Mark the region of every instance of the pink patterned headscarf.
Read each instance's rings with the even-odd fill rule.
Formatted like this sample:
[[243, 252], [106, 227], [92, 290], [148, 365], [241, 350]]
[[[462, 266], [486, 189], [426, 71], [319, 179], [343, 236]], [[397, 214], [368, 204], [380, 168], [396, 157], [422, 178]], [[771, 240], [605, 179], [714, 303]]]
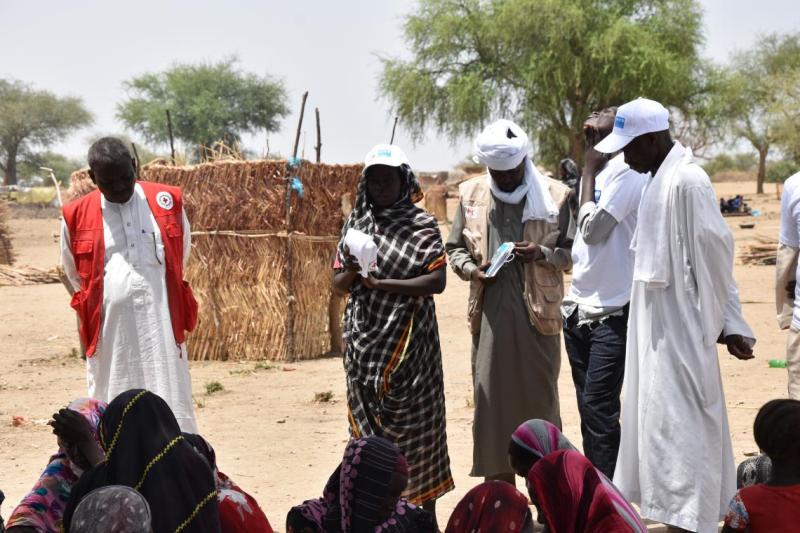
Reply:
[[[13, 512], [6, 525], [7, 529], [15, 526], [35, 528], [38, 532], [57, 533], [61, 530], [63, 514], [69, 499], [71, 488], [81, 476], [82, 470], [71, 462], [65, 450], [61, 448], [51, 457], [47, 466], [35, 485]], [[81, 398], [70, 403], [68, 408], [82, 415], [89, 423], [92, 428], [95, 439], [98, 439], [97, 430], [102, 415], [106, 407], [104, 402], [89, 398]]]
[[552, 452], [560, 450], [571, 450], [576, 451], [576, 449], [557, 427], [551, 423], [547, 421], [539, 419], [533, 419], [525, 422], [518, 427], [511, 436], [512, 440], [519, 446], [533, 454], [540, 459]]

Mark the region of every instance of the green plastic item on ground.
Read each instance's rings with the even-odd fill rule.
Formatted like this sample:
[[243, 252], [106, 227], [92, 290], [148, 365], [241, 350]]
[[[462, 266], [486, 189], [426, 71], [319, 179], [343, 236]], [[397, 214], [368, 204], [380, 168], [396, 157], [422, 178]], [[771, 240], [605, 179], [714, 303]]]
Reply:
[[786, 368], [787, 366], [786, 361], [784, 360], [773, 359], [768, 361], [770, 368]]

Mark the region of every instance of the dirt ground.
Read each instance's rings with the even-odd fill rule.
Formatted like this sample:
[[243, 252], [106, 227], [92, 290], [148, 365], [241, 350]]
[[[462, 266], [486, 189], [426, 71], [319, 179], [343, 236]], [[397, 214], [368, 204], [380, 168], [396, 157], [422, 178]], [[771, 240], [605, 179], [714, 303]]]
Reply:
[[[192, 378], [200, 430], [216, 449], [220, 469], [257, 498], [275, 527], [282, 531], [286, 512], [292, 505], [320, 495], [325, 482], [340, 459], [347, 436], [344, 378], [341, 359], [331, 358], [288, 365], [282, 363], [258, 369], [254, 363], [193, 363]], [[5, 493], [4, 517], [32, 485], [57, 445], [45, 423], [54, 411], [86, 393], [84, 364], [76, 355], [78, 344], [74, 314], [69, 306], [67, 293], [60, 284], [20, 287], [0, 287], [0, 487]], [[752, 438], [752, 423], [758, 408], [769, 399], [786, 396], [786, 371], [768, 368], [767, 360], [784, 356], [785, 335], [776, 326], [774, 303], [774, 266], [743, 266], [738, 259], [735, 271], [745, 315], [758, 337], [755, 360], [743, 363], [720, 351], [736, 461], [758, 450]], [[439, 517], [443, 526], [458, 500], [479, 481], [468, 476], [471, 463], [471, 387], [469, 341], [465, 317], [467, 285], [450, 272], [446, 293], [436, 298], [446, 382], [448, 438], [456, 488], [439, 502]], [[725, 197], [742, 192], [763, 215], [754, 219], [728, 218], [739, 249], [756, 235], [778, 236], [779, 204], [773, 184], [768, 185], [768, 195], [754, 196], [755, 183], [716, 183], [717, 193]], [[57, 220], [14, 219], [12, 223], [18, 265], [49, 267], [58, 263]], [[567, 359], [564, 354], [559, 382], [565, 433], [577, 446], [580, 442], [579, 421]], [[219, 380], [225, 390], [208, 395], [205, 384]], [[332, 392], [330, 402], [314, 402], [315, 393]], [[20, 427], [12, 427], [12, 416], [24, 416], [28, 422]], [[739, 229], [744, 220], [757, 223], [755, 229]]]

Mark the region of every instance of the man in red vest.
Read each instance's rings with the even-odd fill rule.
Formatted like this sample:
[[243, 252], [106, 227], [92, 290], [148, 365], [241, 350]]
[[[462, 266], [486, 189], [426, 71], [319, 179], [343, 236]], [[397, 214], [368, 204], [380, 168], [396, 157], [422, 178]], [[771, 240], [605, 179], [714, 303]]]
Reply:
[[198, 433], [193, 411], [191, 385], [185, 341], [186, 333], [194, 328], [197, 316], [197, 303], [188, 284], [183, 280], [183, 272], [190, 250], [190, 229], [179, 188], [136, 180], [136, 163], [125, 144], [117, 138], [104, 137], [94, 143], [88, 152], [89, 174], [98, 189], [64, 207], [61, 240], [62, 265], [74, 291], [71, 303], [79, 318], [79, 333], [86, 350], [88, 387], [90, 396], [109, 402], [122, 392], [136, 388], [145, 388], [164, 398], [170, 406], [184, 432]]

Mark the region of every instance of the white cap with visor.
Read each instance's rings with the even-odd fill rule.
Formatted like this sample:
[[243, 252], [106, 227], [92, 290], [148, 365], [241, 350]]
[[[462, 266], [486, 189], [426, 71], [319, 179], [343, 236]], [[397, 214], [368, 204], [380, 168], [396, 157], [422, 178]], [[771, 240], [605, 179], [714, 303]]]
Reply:
[[399, 167], [405, 164], [410, 166], [409, 161], [405, 153], [398, 146], [387, 144], [380, 144], [373, 147], [366, 156], [364, 162], [364, 170], [375, 165], [383, 165], [391, 167]]
[[669, 112], [663, 105], [655, 101], [643, 98], [638, 98], [621, 106], [617, 110], [612, 132], [595, 146], [595, 150], [604, 153], [614, 153], [620, 151], [636, 137], [650, 133], [664, 131], [669, 129]]

